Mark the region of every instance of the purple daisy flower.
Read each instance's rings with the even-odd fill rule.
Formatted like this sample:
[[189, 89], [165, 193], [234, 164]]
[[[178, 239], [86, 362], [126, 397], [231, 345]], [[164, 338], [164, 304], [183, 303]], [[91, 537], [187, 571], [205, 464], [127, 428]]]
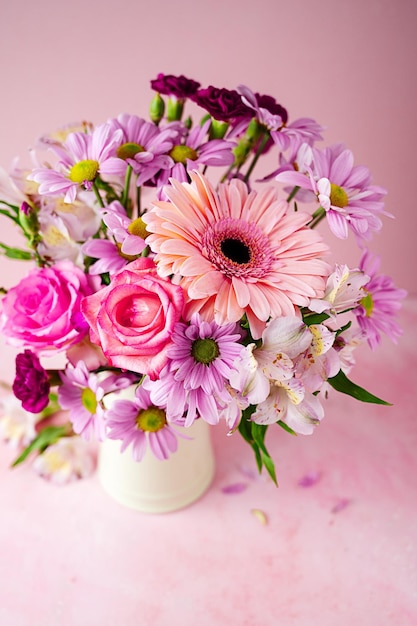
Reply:
[[[177, 433], [167, 421], [165, 410], [159, 406], [155, 406], [151, 400], [149, 389], [142, 384], [136, 390], [134, 400], [116, 400], [106, 414], [106, 422], [109, 429], [108, 438], [122, 441], [121, 453], [131, 444], [132, 448], [132, 455], [135, 461], [141, 461], [145, 454], [148, 443], [153, 454], [160, 460], [165, 460], [177, 450]], [[152, 381], [147, 382], [152, 386]]]
[[224, 408], [224, 403], [231, 400], [227, 387], [233, 365], [240, 353], [242, 347], [239, 341], [241, 337], [236, 324], [217, 325], [214, 321], [210, 322], [202, 321], [200, 314], [194, 314], [189, 324], [177, 323], [171, 338], [174, 345], [167, 351], [170, 361], [161, 373], [159, 380], [154, 382], [150, 391], [151, 398], [156, 404], [166, 406], [167, 421], [176, 421], [186, 413], [185, 426], [190, 426], [196, 418], [200, 417], [212, 425], [219, 421], [219, 411]]
[[145, 225], [141, 217], [131, 220], [120, 202], [114, 201], [108, 206], [101, 210], [103, 221], [107, 227], [107, 239], [91, 239], [83, 244], [81, 248], [83, 254], [98, 260], [89, 267], [88, 273], [92, 275], [98, 275], [109, 272], [113, 274], [121, 269], [129, 262], [135, 259], [146, 247], [145, 239], [147, 235]]
[[62, 409], [71, 411], [69, 417], [75, 433], [80, 435], [86, 440], [96, 439], [100, 441], [104, 441], [106, 434], [104, 412], [101, 401], [108, 387], [107, 380], [100, 382], [97, 375], [89, 372], [86, 365], [83, 361], [79, 361], [75, 367], [68, 363], [65, 372], [60, 374], [62, 383], [58, 391], [58, 400]]
[[172, 148], [177, 134], [174, 128], [168, 126], [162, 129], [154, 124], [135, 115], [121, 114], [115, 119], [110, 120], [109, 124], [114, 131], [121, 133], [114, 155], [106, 161], [102, 168], [104, 174], [112, 176], [125, 176], [128, 164], [139, 177], [137, 185], [141, 185], [151, 179], [159, 170], [168, 168], [171, 163], [166, 153]]
[[371, 238], [373, 233], [379, 231], [382, 226], [380, 215], [384, 214], [384, 206], [383, 199], [386, 193], [385, 189], [371, 184], [371, 176], [369, 170], [364, 166], [354, 166], [354, 158], [352, 152], [345, 148], [341, 143], [321, 150], [312, 148], [312, 168], [306, 168], [306, 174], [294, 171], [284, 171], [277, 175], [276, 180], [313, 191], [316, 195], [320, 206], [318, 217], [326, 215], [329, 227], [335, 236], [342, 239], [346, 239], [348, 235], [348, 228], [351, 228], [360, 243]]
[[22, 403], [22, 407], [27, 411], [34, 413], [39, 413], [49, 404], [49, 394], [50, 388], [49, 377], [47, 373], [40, 363], [39, 358], [27, 348], [24, 352], [16, 356], [16, 375], [13, 384], [13, 390], [14, 394]]
[[197, 165], [210, 166], [218, 166], [231, 165], [234, 161], [234, 155], [232, 151], [235, 146], [235, 142], [219, 139], [207, 140], [208, 133], [211, 125], [211, 120], [207, 120], [202, 126], [197, 126], [188, 133], [185, 133], [185, 128], [179, 129], [178, 136], [178, 142], [176, 142], [168, 154], [171, 160], [171, 168], [163, 170], [158, 178], [158, 186], [162, 186], [168, 183], [169, 178], [173, 177], [181, 182], [188, 182], [187, 172], [193, 169], [197, 169]]
[[396, 288], [392, 279], [388, 276], [378, 274], [380, 263], [380, 257], [372, 255], [369, 251], [365, 250], [360, 262], [360, 269], [371, 278], [363, 288], [367, 295], [360, 302], [360, 306], [354, 309], [360, 327], [371, 349], [376, 349], [381, 342], [381, 333], [386, 334], [395, 344], [403, 332], [394, 319], [401, 307], [401, 301], [407, 294], [406, 290]]
[[39, 183], [38, 194], [43, 195], [60, 195], [65, 194], [65, 202], [70, 203], [75, 202], [77, 191], [81, 188], [90, 190], [95, 180], [102, 170], [107, 160], [112, 156], [115, 147], [119, 143], [122, 131], [113, 129], [109, 124], [101, 124], [90, 134], [79, 132], [70, 133], [62, 146], [53, 146], [51, 149], [60, 159], [56, 170], [49, 167], [35, 168], [27, 178]]

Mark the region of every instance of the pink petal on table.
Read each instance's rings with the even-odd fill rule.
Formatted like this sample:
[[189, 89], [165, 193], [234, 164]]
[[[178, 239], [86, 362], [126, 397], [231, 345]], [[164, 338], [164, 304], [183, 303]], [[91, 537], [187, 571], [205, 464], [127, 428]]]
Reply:
[[248, 486], [247, 483], [239, 482], [224, 486], [221, 491], [226, 494], [237, 494], [241, 493], [246, 490], [247, 486]]
[[315, 471], [317, 472], [312, 472], [308, 473], [301, 478], [298, 482], [298, 486], [306, 488], [313, 486], [319, 482], [322, 476], [321, 472]]
[[331, 513], [335, 514], [341, 512], [351, 504], [351, 500], [347, 498], [340, 498], [336, 503], [331, 509]]

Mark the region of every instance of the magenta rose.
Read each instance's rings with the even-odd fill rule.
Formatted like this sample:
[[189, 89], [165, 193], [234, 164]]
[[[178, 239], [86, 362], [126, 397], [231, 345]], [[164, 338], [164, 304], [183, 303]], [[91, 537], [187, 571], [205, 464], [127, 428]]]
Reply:
[[19, 347], [29, 347], [37, 354], [60, 351], [81, 340], [89, 331], [80, 311], [80, 301], [92, 291], [85, 273], [69, 261], [61, 261], [51, 267], [35, 268], [15, 286], [10, 289], [0, 303], [0, 332], [6, 337], [6, 341], [11, 345]]
[[141, 258], [130, 263], [122, 270], [113, 276], [110, 285], [85, 298], [81, 305], [82, 311], [90, 327], [90, 338], [92, 342], [100, 345], [110, 365], [122, 369], [149, 375], [152, 379], [156, 379], [167, 360], [166, 352], [171, 344], [171, 336], [174, 326], [180, 319], [182, 312], [184, 299], [182, 287], [171, 283], [169, 279], [159, 277], [154, 262], [147, 258]]

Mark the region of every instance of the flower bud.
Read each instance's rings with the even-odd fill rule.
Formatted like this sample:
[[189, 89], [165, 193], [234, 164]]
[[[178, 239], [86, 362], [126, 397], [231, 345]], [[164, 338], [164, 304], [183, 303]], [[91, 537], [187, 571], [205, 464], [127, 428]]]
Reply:
[[158, 92], [153, 98], [150, 104], [149, 112], [150, 118], [155, 124], [159, 124], [163, 117], [165, 112], [165, 103], [163, 99]]
[[167, 102], [167, 112], [166, 116], [168, 121], [177, 121], [181, 119], [183, 112], [184, 104], [184, 100], [180, 99], [173, 98], [169, 98]]
[[209, 133], [209, 139], [223, 139], [229, 127], [229, 123], [213, 119], [212, 121]]

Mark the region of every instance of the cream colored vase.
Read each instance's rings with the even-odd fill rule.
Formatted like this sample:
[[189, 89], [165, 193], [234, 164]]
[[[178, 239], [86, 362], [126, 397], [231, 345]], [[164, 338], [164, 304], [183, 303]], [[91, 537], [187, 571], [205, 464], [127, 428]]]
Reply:
[[160, 461], [152, 453], [148, 447], [144, 459], [140, 462], [133, 461], [130, 448], [120, 454], [120, 441], [109, 439], [100, 444], [98, 462], [98, 474], [101, 485], [108, 494], [122, 505], [146, 513], [163, 513], [177, 510], [189, 505], [201, 497], [211, 484], [214, 475], [215, 463], [211, 438], [210, 426], [200, 418], [190, 427], [182, 430], [188, 439], [178, 438], [178, 450], [168, 460]]

